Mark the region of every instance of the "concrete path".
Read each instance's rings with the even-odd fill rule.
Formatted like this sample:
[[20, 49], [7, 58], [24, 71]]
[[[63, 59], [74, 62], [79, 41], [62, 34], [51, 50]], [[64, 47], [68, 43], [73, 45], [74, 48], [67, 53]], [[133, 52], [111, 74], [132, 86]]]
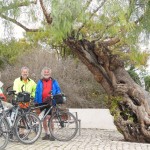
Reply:
[[18, 142], [9, 142], [9, 143], [6, 148], [6, 150], [150, 150], [150, 144], [138, 143], [123, 142], [123, 136], [120, 134], [115, 130], [109, 130], [91, 129], [82, 129], [81, 132], [81, 136], [77, 135], [75, 138], [68, 142], [52, 141], [45, 141], [41, 140], [41, 138], [33, 144], [31, 145], [25, 145]]

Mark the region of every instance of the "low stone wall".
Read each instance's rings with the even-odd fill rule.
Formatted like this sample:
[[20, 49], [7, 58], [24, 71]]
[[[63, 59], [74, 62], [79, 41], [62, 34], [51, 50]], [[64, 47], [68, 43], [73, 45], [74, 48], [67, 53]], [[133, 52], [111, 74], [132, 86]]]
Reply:
[[75, 114], [76, 111], [78, 115], [78, 119], [82, 120], [81, 121], [81, 128], [93, 128], [104, 129], [113, 130], [117, 130], [113, 122], [113, 115], [112, 117], [109, 111], [109, 109], [69, 109], [69, 111]]

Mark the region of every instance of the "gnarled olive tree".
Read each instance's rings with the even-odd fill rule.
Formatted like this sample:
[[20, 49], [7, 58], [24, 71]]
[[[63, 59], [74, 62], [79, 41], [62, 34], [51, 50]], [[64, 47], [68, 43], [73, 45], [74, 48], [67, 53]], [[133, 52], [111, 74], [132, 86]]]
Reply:
[[[102, 85], [108, 95], [108, 107], [111, 113], [114, 117], [114, 122], [119, 132], [124, 135], [125, 140], [129, 141], [150, 142], [150, 111], [148, 102], [150, 102], [150, 94], [134, 82], [125, 69], [125, 66], [132, 65], [136, 66], [145, 65], [149, 55], [146, 51], [140, 52], [137, 45], [141, 37], [149, 35], [150, 28], [150, 20], [148, 19], [150, 11], [150, 0], [129, 0], [125, 1], [119, 0], [96, 0], [98, 1], [88, 0], [82, 1], [78, 0], [74, 1], [66, 0], [53, 0], [49, 1], [43, 0], [37, 0], [33, 1], [25, 0], [21, 2], [16, 0], [6, 3], [1, 2], [2, 7], [0, 9], [0, 17], [21, 27], [26, 31], [26, 36], [25, 38], [31, 41], [46, 42], [53, 46], [68, 46], [73, 53], [85, 64], [92, 73], [97, 81]], [[28, 24], [23, 24], [19, 19], [23, 13], [20, 12], [27, 10], [28, 7], [31, 12], [32, 17], [37, 19], [38, 23], [42, 20], [40, 28], [29, 28]], [[28, 16], [24, 19], [29, 20]]]

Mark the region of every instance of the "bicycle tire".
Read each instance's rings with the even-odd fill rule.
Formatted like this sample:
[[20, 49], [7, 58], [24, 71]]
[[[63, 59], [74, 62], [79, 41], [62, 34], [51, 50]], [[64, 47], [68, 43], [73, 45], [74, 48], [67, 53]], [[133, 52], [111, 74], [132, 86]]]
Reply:
[[4, 149], [7, 145], [9, 140], [9, 126], [7, 122], [4, 118], [0, 118], [0, 150]]
[[13, 127], [9, 133], [9, 141], [12, 142], [18, 142], [18, 137], [16, 136], [16, 132], [14, 128]]
[[58, 140], [61, 141], [68, 141], [75, 137], [77, 133], [78, 129], [78, 125], [77, 121], [75, 117], [72, 113], [68, 112], [61, 112], [61, 110], [58, 114], [54, 113], [51, 117], [48, 124], [50, 133], [51, 133], [52, 137], [53, 137]]
[[[31, 144], [33, 143], [40, 137], [42, 129], [41, 123], [39, 117], [35, 114], [31, 112], [26, 113], [24, 116], [19, 116], [16, 121], [15, 127], [16, 135], [19, 141], [25, 144]], [[22, 133], [24, 134], [21, 134]]]

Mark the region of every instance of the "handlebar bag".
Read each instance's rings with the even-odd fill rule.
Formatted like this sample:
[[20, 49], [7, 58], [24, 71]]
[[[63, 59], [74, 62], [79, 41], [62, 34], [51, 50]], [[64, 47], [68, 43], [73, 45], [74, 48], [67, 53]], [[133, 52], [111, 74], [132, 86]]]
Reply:
[[30, 93], [26, 92], [19, 92], [17, 96], [17, 101], [20, 102], [30, 102]]

